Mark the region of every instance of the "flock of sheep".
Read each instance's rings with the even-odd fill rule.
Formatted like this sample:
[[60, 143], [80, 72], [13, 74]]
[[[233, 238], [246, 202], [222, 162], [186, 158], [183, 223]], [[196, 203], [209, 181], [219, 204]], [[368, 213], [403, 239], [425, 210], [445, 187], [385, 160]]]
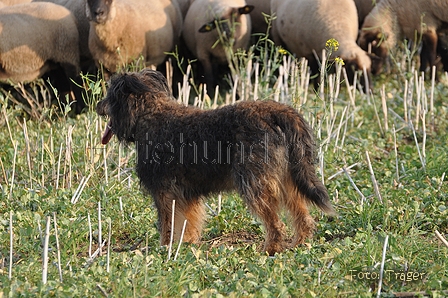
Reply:
[[88, 72], [100, 67], [110, 74], [136, 59], [142, 59], [147, 67], [157, 67], [165, 61], [167, 53], [182, 43], [201, 64], [207, 85], [216, 84], [214, 66], [227, 63], [225, 52], [221, 43], [215, 43], [219, 38], [232, 39], [234, 48], [248, 48], [251, 41], [251, 34], [255, 32], [266, 33], [267, 27], [263, 13], [274, 16], [269, 34], [275, 43], [284, 47], [297, 56], [307, 58], [312, 71], [316, 71], [319, 56], [327, 41], [332, 38], [339, 42], [339, 49], [333, 54], [344, 60], [347, 69], [358, 70], [376, 74], [382, 70], [382, 64], [399, 42], [406, 38], [422, 45], [420, 53], [420, 71], [438, 63], [438, 55], [446, 63], [447, 57], [445, 33], [448, 28], [448, 0], [190, 0], [32, 0], [0, 0], [0, 81], [4, 83], [28, 82], [40, 77], [54, 69], [62, 68], [67, 77], [75, 79], [81, 71]]

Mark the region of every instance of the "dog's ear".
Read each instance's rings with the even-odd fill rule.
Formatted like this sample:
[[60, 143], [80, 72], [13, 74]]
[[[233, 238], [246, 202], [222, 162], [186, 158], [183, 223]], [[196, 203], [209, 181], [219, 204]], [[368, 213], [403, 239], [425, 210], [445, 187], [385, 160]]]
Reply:
[[146, 86], [150, 86], [150, 89], [153, 94], [160, 93], [164, 93], [168, 96], [172, 95], [171, 94], [170, 88], [168, 84], [167, 80], [164, 75], [160, 72], [155, 70], [148, 69], [144, 69], [139, 73], [143, 76], [143, 80], [146, 85]]
[[126, 99], [132, 94], [137, 97], [146, 93], [150, 91], [150, 88], [145, 84], [133, 73], [125, 73], [120, 75], [114, 76], [111, 81], [111, 86], [113, 94], [120, 99]]

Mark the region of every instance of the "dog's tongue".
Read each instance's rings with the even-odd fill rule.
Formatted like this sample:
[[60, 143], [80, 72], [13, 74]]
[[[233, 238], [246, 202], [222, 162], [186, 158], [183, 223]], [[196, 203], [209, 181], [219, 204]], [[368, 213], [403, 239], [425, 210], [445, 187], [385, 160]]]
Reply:
[[108, 143], [112, 137], [113, 135], [113, 133], [111, 129], [110, 122], [106, 125], [106, 128], [103, 134], [101, 141], [104, 145]]

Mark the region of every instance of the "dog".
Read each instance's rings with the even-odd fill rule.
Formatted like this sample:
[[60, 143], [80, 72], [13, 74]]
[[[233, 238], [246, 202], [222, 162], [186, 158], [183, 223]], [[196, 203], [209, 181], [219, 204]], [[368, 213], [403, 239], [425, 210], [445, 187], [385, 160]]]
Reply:
[[[315, 227], [314, 219], [309, 215], [308, 205], [313, 204], [330, 215], [335, 213], [326, 188], [316, 175], [313, 134], [311, 128], [300, 114], [290, 106], [273, 101], [244, 101], [209, 110], [179, 104], [172, 95], [165, 78], [160, 72], [145, 69], [139, 72], [130, 72], [114, 75], [110, 81], [106, 97], [97, 104], [96, 111], [101, 116], [107, 116], [109, 121], [102, 138], [102, 144], [107, 144], [114, 134], [121, 143], [135, 143], [137, 154], [136, 171], [142, 187], [153, 197], [157, 211], [161, 245], [169, 245], [172, 228], [175, 240], [179, 241], [184, 221], [188, 221], [182, 238], [187, 242], [199, 244], [205, 217], [204, 201], [207, 196], [226, 191], [237, 191], [253, 214], [261, 220], [265, 229], [264, 251], [271, 255], [302, 243], [313, 234]], [[294, 231], [293, 241], [285, 241], [285, 225], [278, 214], [283, 206], [289, 213]], [[172, 200], [175, 200], [174, 227], [171, 226]]]

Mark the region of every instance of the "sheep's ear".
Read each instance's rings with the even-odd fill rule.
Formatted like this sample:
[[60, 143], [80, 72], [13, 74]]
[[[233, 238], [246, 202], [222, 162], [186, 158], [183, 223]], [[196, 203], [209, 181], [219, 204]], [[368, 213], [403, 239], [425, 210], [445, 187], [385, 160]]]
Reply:
[[254, 7], [253, 5], [246, 5], [246, 6], [238, 8], [239, 15], [240, 14], [248, 14], [253, 11]]
[[202, 33], [209, 32], [215, 29], [216, 28], [216, 24], [215, 21], [214, 21], [207, 23], [202, 26], [198, 31]]

